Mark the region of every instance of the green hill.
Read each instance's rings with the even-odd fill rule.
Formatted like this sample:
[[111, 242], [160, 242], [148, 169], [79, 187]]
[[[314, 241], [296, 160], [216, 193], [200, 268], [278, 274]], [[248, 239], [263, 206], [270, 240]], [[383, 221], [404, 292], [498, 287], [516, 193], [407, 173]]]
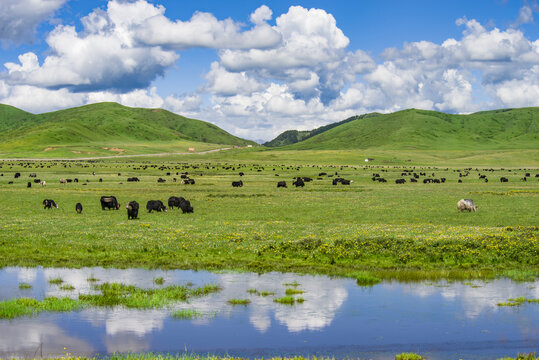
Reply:
[[214, 125], [203, 121], [187, 118], [162, 109], [131, 108], [114, 103], [99, 103], [37, 115], [31, 114], [7, 105], [0, 105], [0, 154], [27, 156], [46, 155], [46, 157], [86, 154], [101, 155], [132, 154], [159, 152], [187, 151], [188, 147], [194, 147], [197, 151], [221, 147], [225, 145], [236, 145], [240, 146], [255, 143], [234, 136]]
[[508, 109], [480, 112], [468, 115], [454, 115], [431, 111], [412, 109], [371, 117], [359, 117], [299, 142], [284, 147], [288, 149], [364, 149], [370, 148], [389, 149], [467, 150], [539, 149], [539, 108], [522, 108], [518, 109]]
[[374, 117], [380, 115], [379, 113], [371, 113], [358, 116], [354, 116], [339, 122], [330, 124], [311, 130], [302, 131], [294, 130], [288, 130], [282, 133], [272, 140], [263, 144], [264, 146], [271, 147], [277, 147], [289, 145], [300, 142], [336, 127], [354, 120], [360, 119], [368, 117]]

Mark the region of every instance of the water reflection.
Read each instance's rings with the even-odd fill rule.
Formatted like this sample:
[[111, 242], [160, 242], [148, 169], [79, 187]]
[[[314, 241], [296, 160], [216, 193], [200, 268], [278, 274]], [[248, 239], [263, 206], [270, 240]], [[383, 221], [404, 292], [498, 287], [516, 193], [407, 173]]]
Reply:
[[[89, 278], [96, 278], [103, 282], [120, 282], [146, 288], [159, 287], [152, 280], [163, 277], [166, 285], [185, 285], [200, 286], [211, 283], [220, 285], [222, 291], [166, 308], [140, 311], [121, 307], [89, 309], [67, 314], [45, 313], [35, 317], [0, 321], [0, 357], [31, 356], [37, 351], [46, 355], [65, 355], [64, 346], [69, 345], [67, 351], [77, 354], [148, 351], [182, 352], [186, 349], [202, 353], [213, 352], [242, 356], [306, 355], [321, 354], [349, 357], [383, 358], [400, 351], [420, 351], [432, 358], [454, 358], [465, 353], [469, 355], [500, 357], [536, 350], [539, 337], [539, 306], [530, 305], [519, 308], [500, 308], [496, 304], [513, 297], [539, 298], [537, 283], [517, 283], [504, 279], [489, 282], [383, 283], [371, 288], [359, 288], [353, 280], [293, 274], [210, 273], [206, 272], [87, 268], [80, 269], [0, 268], [0, 299], [19, 297], [69, 296], [76, 298], [79, 293], [93, 292]], [[290, 306], [274, 303], [272, 298], [284, 296], [287, 284], [297, 282], [306, 302]], [[175, 309], [195, 309], [205, 316], [188, 320], [175, 320], [169, 315]], [[56, 277], [75, 287], [75, 291], [66, 291], [47, 281]], [[249, 306], [232, 306], [227, 301], [233, 298], [251, 299]], [[248, 289], [273, 292], [275, 296], [261, 296], [247, 293]], [[32, 284], [31, 290], [20, 290], [18, 286], [22, 282]]]

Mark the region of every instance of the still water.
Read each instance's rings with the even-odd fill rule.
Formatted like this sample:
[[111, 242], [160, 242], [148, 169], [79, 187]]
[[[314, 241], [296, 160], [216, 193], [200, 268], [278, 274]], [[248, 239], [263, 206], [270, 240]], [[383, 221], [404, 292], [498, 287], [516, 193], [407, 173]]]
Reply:
[[[539, 305], [525, 304], [519, 307], [498, 307], [497, 303], [516, 297], [539, 298], [539, 282], [517, 283], [504, 278], [492, 281], [416, 283], [385, 282], [371, 287], [358, 287], [354, 280], [295, 274], [212, 273], [208, 272], [89, 268], [75, 269], [11, 267], [0, 269], [0, 300], [22, 297], [41, 299], [47, 296], [68, 296], [76, 298], [78, 294], [92, 292], [90, 276], [104, 282], [120, 282], [146, 288], [157, 287], [152, 280], [163, 276], [166, 285], [194, 285], [217, 284], [223, 288], [220, 292], [163, 309], [139, 310], [120, 308], [97, 308], [68, 313], [42, 313], [36, 316], [0, 321], [0, 357], [59, 356], [67, 352], [78, 355], [107, 354], [118, 352], [153, 352], [214, 354], [251, 357], [327, 355], [339, 358], [392, 359], [396, 353], [413, 351], [434, 359], [486, 359], [513, 356], [520, 352], [537, 352], [539, 344]], [[273, 296], [263, 297], [248, 293], [247, 289], [275, 292], [275, 296], [283, 296], [288, 284], [297, 282], [305, 302], [291, 306], [274, 303]], [[170, 316], [172, 309], [195, 309], [203, 314], [199, 319], [177, 320]], [[65, 291], [47, 281], [57, 277], [75, 287], [75, 291]], [[249, 306], [231, 306], [227, 301], [236, 298], [251, 299]], [[20, 290], [19, 283], [31, 283], [32, 289]]]

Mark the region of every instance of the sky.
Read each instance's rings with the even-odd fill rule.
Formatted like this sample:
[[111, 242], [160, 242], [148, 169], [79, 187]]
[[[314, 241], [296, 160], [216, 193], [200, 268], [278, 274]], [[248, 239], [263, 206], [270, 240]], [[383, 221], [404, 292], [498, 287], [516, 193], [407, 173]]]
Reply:
[[321, 0], [229, 1], [207, 0], [0, 0], [0, 102], [34, 113], [41, 113], [110, 100], [131, 107], [163, 108], [181, 115], [211, 122], [235, 135], [260, 142], [269, 140], [288, 129], [308, 130], [353, 116], [376, 111], [386, 113], [411, 108], [416, 108], [453, 113], [467, 113], [498, 108], [539, 106], [539, 28], [535, 21], [539, 11], [538, 0], [461, 0], [443, 1], [421, 0]]

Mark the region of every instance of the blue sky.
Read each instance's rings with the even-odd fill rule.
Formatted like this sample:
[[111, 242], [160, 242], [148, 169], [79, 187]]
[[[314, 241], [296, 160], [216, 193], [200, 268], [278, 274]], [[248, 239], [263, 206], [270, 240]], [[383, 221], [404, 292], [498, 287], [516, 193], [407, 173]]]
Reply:
[[115, 101], [128, 106], [165, 108], [182, 115], [209, 121], [239, 136], [256, 140], [267, 140], [288, 129], [308, 129], [371, 111], [390, 112], [412, 107], [455, 113], [465, 113], [503, 107], [539, 106], [539, 28], [535, 21], [539, 5], [534, 0], [416, 1], [387, 0], [355, 1], [203, 1], [98, 0], [3, 0], [0, 4], [0, 101], [34, 113], [50, 111], [102, 101]]

